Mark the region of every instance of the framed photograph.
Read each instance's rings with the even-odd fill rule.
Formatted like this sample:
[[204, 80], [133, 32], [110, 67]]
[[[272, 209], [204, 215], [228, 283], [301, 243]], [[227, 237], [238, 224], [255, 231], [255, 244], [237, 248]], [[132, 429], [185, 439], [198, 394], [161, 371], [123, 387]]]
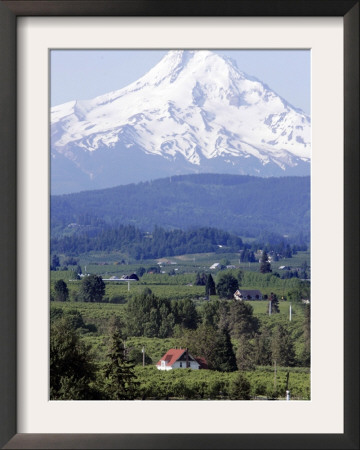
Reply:
[[[359, 448], [358, 360], [359, 340], [358, 274], [359, 236], [359, 1], [284, 2], [252, 1], [181, 4], [158, 1], [144, 3], [114, 1], [0, 1], [1, 59], [4, 63], [0, 70], [1, 196], [4, 214], [1, 224], [1, 300], [0, 445], [12, 448]], [[235, 214], [239, 195], [258, 212]], [[74, 362], [60, 355], [66, 339], [74, 344]], [[72, 363], [82, 371], [77, 379], [67, 373]], [[126, 389], [113, 380], [126, 370]], [[120, 238], [132, 232], [131, 244]], [[93, 358], [87, 357], [91, 345]]]

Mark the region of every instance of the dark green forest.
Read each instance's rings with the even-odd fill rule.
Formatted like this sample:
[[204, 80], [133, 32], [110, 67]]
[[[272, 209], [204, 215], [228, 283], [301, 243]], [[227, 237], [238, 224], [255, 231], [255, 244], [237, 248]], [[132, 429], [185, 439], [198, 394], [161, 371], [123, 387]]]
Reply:
[[303, 242], [290, 246], [288, 239], [272, 234], [261, 233], [259, 239], [250, 244], [244, 244], [241, 238], [227, 232], [212, 228], [202, 228], [185, 231], [179, 230], [168, 231], [162, 228], [156, 227], [153, 233], [145, 233], [130, 225], [122, 225], [115, 227], [106, 226], [102, 228], [90, 230], [85, 229], [78, 233], [66, 236], [51, 239], [51, 254], [61, 253], [71, 257], [92, 252], [102, 252], [119, 251], [137, 260], [150, 259], [188, 254], [213, 252], [218, 254], [231, 252], [236, 253], [241, 252], [241, 262], [255, 262], [254, 252], [259, 248], [265, 248], [276, 252], [283, 257], [290, 257], [300, 250], [307, 250], [307, 245]]
[[189, 253], [220, 252], [222, 245], [228, 251], [237, 252], [243, 248], [243, 244], [240, 238], [223, 231], [218, 230], [211, 228], [204, 228], [195, 230], [183, 231], [179, 230], [169, 231], [156, 227], [154, 231], [151, 235], [142, 233], [139, 229], [129, 225], [121, 225], [115, 228], [106, 228], [91, 231], [85, 230], [78, 234], [51, 239], [51, 249], [52, 253], [63, 253], [69, 255], [76, 255], [83, 254], [90, 251], [120, 251], [129, 255], [137, 260], [178, 255]]
[[265, 230], [269, 233], [292, 236], [301, 235], [304, 241], [309, 241], [310, 225], [310, 177], [295, 177], [265, 178], [236, 175], [207, 174], [177, 176], [145, 182], [120, 186], [113, 188], [51, 197], [51, 233], [53, 237], [82, 232], [85, 228], [88, 232], [102, 228], [106, 225], [114, 226], [131, 224], [143, 231], [152, 232], [156, 226], [169, 230], [178, 229], [187, 230], [192, 228], [209, 227], [221, 229], [242, 236], [258, 237]]

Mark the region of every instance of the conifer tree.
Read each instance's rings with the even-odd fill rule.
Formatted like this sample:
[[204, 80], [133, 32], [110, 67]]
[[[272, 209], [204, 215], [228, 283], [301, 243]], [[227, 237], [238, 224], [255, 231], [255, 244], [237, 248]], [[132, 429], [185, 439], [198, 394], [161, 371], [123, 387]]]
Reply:
[[270, 308], [270, 302], [271, 304], [271, 313], [278, 313], [280, 312], [279, 305], [279, 301], [276, 294], [275, 293], [271, 293], [269, 299], [267, 311], [268, 312]]
[[231, 341], [229, 332], [227, 328], [223, 328], [217, 332], [216, 341], [216, 350], [214, 354], [214, 358], [213, 363], [214, 369], [224, 372], [232, 372], [237, 370], [236, 360]]
[[205, 294], [209, 296], [212, 295], [216, 295], [216, 292], [215, 283], [211, 274], [209, 274], [206, 281]]
[[[229, 306], [229, 310], [223, 312], [227, 314], [229, 330], [232, 337], [239, 338], [244, 335], [249, 338], [253, 337], [258, 330], [259, 326], [259, 322], [257, 318], [253, 314], [253, 307], [247, 302], [233, 300], [230, 302], [228, 302]], [[221, 324], [221, 316], [219, 322]]]
[[271, 349], [271, 338], [269, 333], [267, 329], [266, 329], [261, 332], [263, 333], [255, 335], [254, 344], [254, 364], [264, 366], [271, 365], [272, 358]]
[[201, 275], [198, 271], [196, 274], [195, 285], [200, 286], [205, 286], [206, 284], [207, 278], [205, 273], [201, 273]]
[[244, 335], [242, 335], [239, 340], [239, 345], [236, 354], [236, 358], [237, 366], [239, 370], [252, 370], [255, 368], [254, 359], [254, 347], [251, 343], [249, 339]]
[[260, 273], [268, 273], [272, 272], [271, 268], [271, 264], [270, 264], [268, 255], [266, 251], [264, 250], [262, 253], [262, 255], [260, 261]]
[[238, 400], [250, 400], [251, 396], [250, 394], [251, 388], [250, 382], [249, 382], [241, 372], [239, 372], [235, 379], [231, 382], [229, 389], [229, 394], [231, 399]]
[[138, 384], [136, 381], [136, 376], [134, 372], [134, 364], [127, 359], [127, 351], [121, 338], [119, 330], [115, 328], [112, 333], [110, 340], [109, 350], [107, 354], [107, 362], [105, 366], [104, 375], [105, 382], [104, 391], [107, 397], [112, 400], [129, 400], [135, 398]]
[[272, 356], [273, 361], [276, 361], [278, 365], [285, 366], [295, 366], [295, 353], [293, 341], [291, 337], [290, 333], [285, 327], [281, 325], [277, 325], [274, 331], [271, 344]]
[[50, 333], [50, 399], [55, 400], [88, 400], [98, 398], [98, 392], [91, 386], [96, 377], [96, 367], [94, 363], [90, 348], [81, 341], [77, 332], [74, 328], [70, 317], [61, 318], [53, 322]]

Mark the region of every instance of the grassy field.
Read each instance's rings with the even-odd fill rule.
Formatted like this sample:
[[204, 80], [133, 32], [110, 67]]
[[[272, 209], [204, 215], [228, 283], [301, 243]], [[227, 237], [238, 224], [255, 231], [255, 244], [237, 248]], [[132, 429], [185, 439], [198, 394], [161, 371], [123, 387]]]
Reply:
[[[240, 262], [238, 253], [208, 253], [192, 254], [176, 256], [154, 260], [146, 260], [140, 261], [132, 260], [124, 255], [117, 252], [90, 252], [85, 255], [81, 255], [78, 260], [83, 272], [105, 276], [120, 275], [136, 272], [139, 267], [146, 267], [157, 266], [159, 261], [164, 263], [161, 266], [161, 270], [167, 272], [175, 269], [179, 273], [195, 273], [199, 271], [216, 274], [216, 270], [209, 270], [214, 263], [219, 263], [226, 260], [232, 265], [243, 270], [258, 272], [259, 268], [259, 262], [249, 263], [242, 263]], [[300, 252], [290, 258], [280, 260], [271, 264], [273, 271], [277, 271], [280, 266], [289, 266], [291, 269], [300, 267], [305, 261], [310, 267], [310, 251]]]

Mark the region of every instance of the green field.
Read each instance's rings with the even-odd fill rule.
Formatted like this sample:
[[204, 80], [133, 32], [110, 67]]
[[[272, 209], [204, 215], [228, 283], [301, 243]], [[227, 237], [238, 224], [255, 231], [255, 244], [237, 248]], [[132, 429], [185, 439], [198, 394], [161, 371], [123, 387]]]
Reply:
[[[162, 264], [162, 271], [168, 272], [176, 268], [178, 273], [194, 273], [200, 271], [216, 274], [217, 270], [209, 270], [214, 263], [219, 263], [223, 260], [228, 260], [230, 264], [247, 271], [253, 271], [257, 272], [259, 269], [259, 262], [249, 263], [242, 263], [240, 262], [238, 253], [202, 253], [168, 257], [157, 260], [148, 260], [136, 261], [118, 252], [90, 252], [85, 255], [81, 255], [78, 259], [83, 271], [91, 274], [106, 275], [110, 276], [115, 275], [120, 276], [123, 274], [135, 272], [140, 267], [147, 267], [156, 266], [158, 262], [165, 260], [177, 264]], [[310, 251], [301, 251], [287, 259], [284, 258], [271, 264], [273, 271], [278, 271], [279, 266], [288, 266], [291, 268], [298, 268], [305, 262], [310, 266]], [[59, 257], [64, 258], [64, 254]]]
[[[238, 376], [237, 372], [227, 373], [212, 371], [181, 369], [166, 371], [160, 371], [154, 367], [139, 367], [135, 370], [141, 385], [141, 392], [144, 399], [196, 399], [200, 400], [223, 399], [231, 399], [229, 391], [231, 383]], [[254, 371], [244, 373], [245, 378], [250, 382], [252, 398], [265, 399], [274, 395], [275, 390], [277, 400], [285, 400], [287, 374], [289, 374], [287, 386], [291, 393], [292, 400], [310, 400], [310, 373], [308, 369], [298, 371], [285, 368], [277, 368], [276, 377], [274, 371], [259, 367]]]
[[[205, 295], [205, 286], [195, 285], [196, 273], [212, 274], [215, 284], [222, 271], [209, 269], [213, 263], [225, 261], [237, 267], [226, 271], [237, 279], [242, 270], [241, 285], [242, 289], [259, 289], [263, 295], [276, 294], [279, 299], [279, 314], [268, 315], [268, 300], [249, 301], [255, 318], [259, 320], [259, 332], [272, 334], [279, 324], [284, 327], [293, 341], [296, 361], [301, 361], [304, 344], [303, 330], [305, 307], [299, 299], [309, 296], [309, 283], [304, 283], [297, 278], [283, 279], [273, 274], [259, 274], [259, 263], [239, 264], [238, 254], [207, 254], [186, 255], [162, 259], [160, 267], [161, 273], [145, 273], [138, 282], [131, 282], [129, 291], [127, 282], [105, 282], [105, 294], [102, 303], [87, 303], [80, 301], [79, 293], [82, 281], [74, 279], [73, 267], [69, 265], [69, 270], [50, 271], [50, 289], [53, 297], [55, 281], [64, 280], [69, 290], [69, 302], [50, 301], [50, 310], [52, 319], [64, 315], [74, 316], [78, 311], [84, 323], [77, 329], [82, 341], [90, 347], [90, 351], [100, 368], [105, 364], [109, 345], [109, 324], [116, 319], [123, 323], [127, 320], [126, 311], [128, 302], [141, 295], [144, 289], [149, 289], [157, 298], [175, 301], [191, 300], [197, 309], [199, 324], [209, 302]], [[128, 335], [124, 344], [136, 362], [136, 374], [140, 383], [141, 399], [230, 399], [230, 388], [238, 372], [227, 373], [210, 370], [192, 371], [186, 370], [158, 371], [155, 366], [156, 362], [171, 348], [183, 346], [181, 330], [177, 329], [165, 338]], [[289, 375], [289, 387], [293, 399], [310, 399], [310, 369], [306, 367], [278, 367], [274, 379], [274, 367], [270, 366], [257, 366], [253, 371], [245, 371], [244, 374], [250, 383], [252, 398], [284, 398], [286, 378]], [[146, 270], [152, 267], [157, 267], [159, 261], [155, 260], [124, 264], [120, 254], [106, 254], [89, 255], [79, 260], [83, 272], [108, 278], [114, 275], [118, 277], [136, 272], [141, 266]], [[273, 263], [273, 273], [280, 264], [294, 268], [305, 262], [310, 265], [309, 252], [300, 252], [292, 258]], [[239, 341], [232, 336], [231, 340], [234, 352], [239, 348]], [[146, 365], [142, 367], [142, 349], [145, 349]], [[218, 295], [212, 295], [210, 301], [219, 300]], [[255, 337], [249, 340], [253, 346]], [[290, 303], [292, 311], [290, 322]]]

